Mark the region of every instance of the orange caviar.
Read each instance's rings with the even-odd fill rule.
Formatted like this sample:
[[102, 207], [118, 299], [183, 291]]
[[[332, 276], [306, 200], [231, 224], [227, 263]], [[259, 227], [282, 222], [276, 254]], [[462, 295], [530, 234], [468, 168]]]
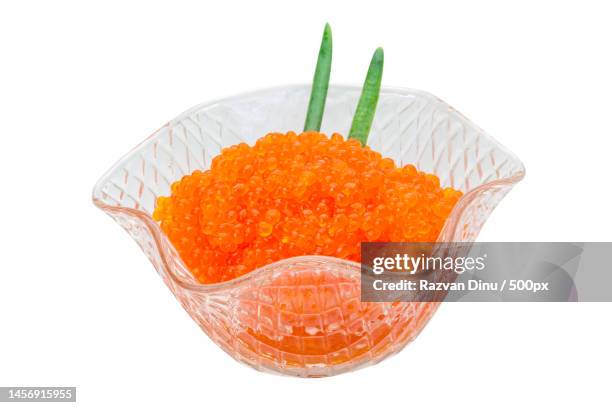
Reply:
[[252, 147], [244, 143], [226, 148], [213, 159], [210, 170], [194, 172], [172, 185], [170, 197], [160, 197], [153, 215], [195, 277], [202, 283], [214, 283], [229, 280], [277, 260], [302, 255], [325, 255], [360, 261], [360, 242], [383, 241], [401, 241], [428, 242], [435, 241], [445, 221], [462, 193], [451, 188], [442, 188], [436, 176], [418, 171], [413, 165], [397, 167], [393, 161], [352, 139], [346, 140], [337, 133], [330, 138], [319, 132], [305, 132], [299, 135], [290, 131], [286, 134], [271, 133], [261, 138]]

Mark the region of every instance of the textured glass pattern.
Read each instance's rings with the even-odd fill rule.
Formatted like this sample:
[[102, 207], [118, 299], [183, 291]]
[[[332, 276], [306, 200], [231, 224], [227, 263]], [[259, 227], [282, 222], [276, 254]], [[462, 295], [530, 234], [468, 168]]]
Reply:
[[[171, 183], [197, 169], [206, 169], [222, 147], [242, 142], [250, 143], [269, 132], [299, 131], [303, 126], [310, 87], [305, 85], [270, 89], [197, 106], [166, 124], [112, 167], [96, 185], [93, 195], [94, 203], [116, 220], [137, 242], [185, 309], [210, 338], [234, 358], [260, 370], [299, 376], [329, 376], [377, 362], [400, 350], [420, 332], [437, 307], [435, 303], [384, 303], [368, 304], [359, 302], [359, 265], [336, 258], [310, 256], [287, 259], [261, 268], [235, 280], [213, 285], [202, 285], [195, 281], [151, 216], [157, 196], [169, 194]], [[368, 144], [374, 149], [402, 164], [414, 164], [421, 170], [436, 174], [443, 185], [462, 190], [465, 194], [452, 212], [439, 237], [439, 241], [473, 241], [494, 207], [524, 174], [522, 163], [510, 152], [444, 102], [424, 92], [400, 89], [383, 89]], [[347, 134], [360, 92], [358, 87], [330, 86], [322, 132]], [[309, 311], [308, 302], [290, 303], [297, 295], [315, 302]]]

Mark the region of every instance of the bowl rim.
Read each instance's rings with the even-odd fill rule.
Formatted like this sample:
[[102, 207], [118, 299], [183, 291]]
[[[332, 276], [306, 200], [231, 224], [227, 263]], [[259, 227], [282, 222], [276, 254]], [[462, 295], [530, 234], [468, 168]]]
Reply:
[[[92, 200], [97, 207], [109, 214], [126, 214], [141, 220], [151, 234], [160, 257], [165, 274], [177, 285], [184, 289], [194, 292], [205, 293], [221, 292], [239, 286], [243, 283], [261, 276], [278, 268], [298, 262], [312, 261], [333, 262], [349, 269], [360, 270], [361, 264], [357, 262], [335, 257], [319, 255], [305, 255], [287, 258], [262, 266], [231, 280], [208, 284], [190, 282], [175, 273], [172, 265], [178, 262], [181, 269], [190, 272], [178, 254], [174, 256], [165, 247], [172, 246], [155, 220], [147, 213], [139, 209], [118, 206], [105, 203], [98, 196], [109, 177], [122, 165], [124, 161], [149, 142], [164, 128], [187, 117], [196, 111], [232, 100], [249, 98], [275, 91], [286, 90], [310, 89], [311, 84], [297, 83], [262, 88], [215, 99], [195, 105], [165, 123], [125, 154], [99, 178], [93, 189]], [[526, 173], [523, 163], [514, 153], [445, 101], [429, 92], [411, 88], [392, 86], [383, 86], [380, 93], [402, 96], [413, 96], [417, 95], [444, 106], [454, 115], [458, 117], [491, 141], [517, 164], [518, 170], [510, 176], [490, 181], [465, 192], [458, 201], [449, 215], [436, 241], [440, 242], [441, 238], [454, 235], [457, 226], [456, 222], [449, 230], [449, 220], [459, 213], [483, 191], [492, 188], [505, 186], [510, 187], [522, 180]], [[341, 84], [330, 84], [330, 88], [335, 90], [360, 91], [361, 85]]]

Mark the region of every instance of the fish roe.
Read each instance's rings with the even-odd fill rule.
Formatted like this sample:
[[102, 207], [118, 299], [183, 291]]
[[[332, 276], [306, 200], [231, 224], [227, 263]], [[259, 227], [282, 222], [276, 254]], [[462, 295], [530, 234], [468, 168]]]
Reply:
[[302, 255], [324, 255], [360, 261], [360, 242], [386, 241], [395, 242], [431, 242], [436, 240], [446, 219], [461, 195], [457, 190], [441, 187], [438, 177], [417, 170], [413, 165], [399, 167], [390, 159], [352, 139], [346, 139], [337, 133], [329, 137], [321, 133], [309, 131], [302, 133], [271, 133], [261, 138], [252, 147], [244, 143], [225, 148], [213, 159], [209, 170], [195, 172], [172, 184], [170, 197], [159, 197], [153, 214], [191, 272], [201, 283], [215, 283], [229, 280], [277, 260]]

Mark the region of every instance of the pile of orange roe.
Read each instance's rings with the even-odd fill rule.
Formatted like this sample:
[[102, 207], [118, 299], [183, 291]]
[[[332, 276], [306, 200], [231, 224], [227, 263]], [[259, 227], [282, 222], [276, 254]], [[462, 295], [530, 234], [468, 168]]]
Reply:
[[386, 241], [397, 242], [435, 242], [445, 220], [462, 193], [451, 188], [442, 188], [436, 176], [418, 171], [413, 165], [397, 167], [392, 159], [383, 157], [358, 141], [333, 134], [330, 138], [319, 132], [305, 132], [299, 135], [290, 131], [286, 134], [271, 133], [261, 138], [252, 147], [244, 143], [226, 148], [213, 160], [209, 170], [197, 171], [172, 184], [171, 197], [160, 197], [153, 215], [195, 277], [202, 283], [214, 283], [229, 280], [277, 260], [302, 255], [324, 255], [360, 261], [360, 242]]

